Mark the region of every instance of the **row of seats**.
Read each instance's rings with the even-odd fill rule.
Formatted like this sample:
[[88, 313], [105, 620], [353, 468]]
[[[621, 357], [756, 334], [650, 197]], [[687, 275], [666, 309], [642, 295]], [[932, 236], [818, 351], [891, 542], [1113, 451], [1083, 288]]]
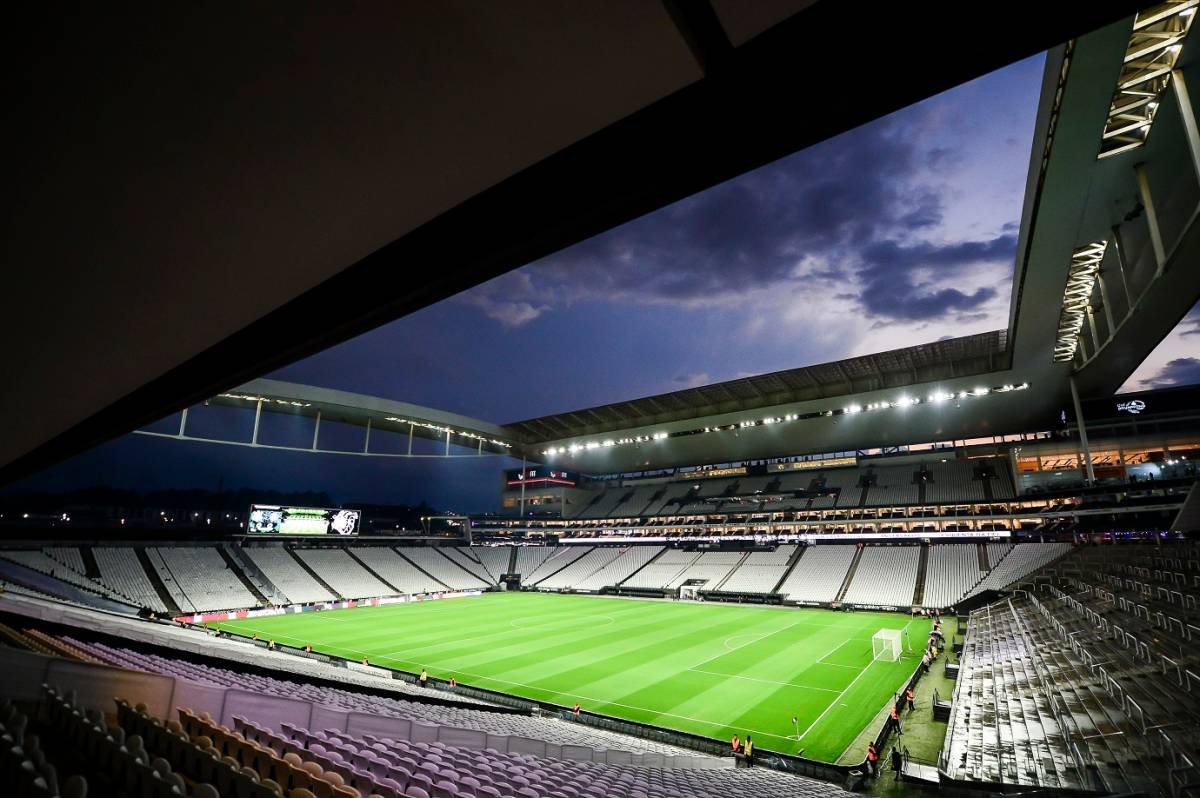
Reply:
[[119, 667], [165, 675], [201, 684], [251, 691], [264, 695], [301, 700], [335, 709], [409, 720], [433, 725], [582, 746], [600, 751], [609, 750], [676, 755], [694, 753], [665, 744], [624, 735], [555, 718], [503, 713], [459, 705], [445, 705], [357, 692], [347, 689], [297, 681], [195, 662], [182, 656], [143, 652], [107, 643], [85, 641], [67, 636], [58, 638], [102, 661]]
[[574, 589], [598, 591], [604, 587], [618, 585], [644, 566], [665, 549], [661, 546], [630, 546], [621, 550], [621, 554], [591, 574], [575, 583]]
[[1183, 795], [1195, 794], [1200, 786], [1200, 744], [1190, 730], [1200, 727], [1200, 627], [1186, 625], [1200, 595], [1200, 546], [1128, 545], [1080, 548], [1030, 574], [1011, 598], [976, 611], [970, 616], [944, 761], [949, 773], [958, 777], [1033, 786], [1056, 786], [1108, 792]]
[[979, 560], [979, 547], [974, 544], [950, 544], [931, 546], [928, 552], [925, 583], [922, 605], [929, 607], [945, 608], [952, 606], [977, 584], [983, 576]]
[[889, 606], [912, 606], [920, 563], [921, 548], [917, 546], [868, 546], [863, 548], [855, 573], [842, 601], [848, 604], [868, 604]]
[[[925, 501], [932, 503], [979, 503], [1016, 498], [1010, 465], [1004, 458], [978, 458], [967, 460], [954, 459], [917, 465], [870, 465], [782, 473], [777, 475], [716, 479], [682, 479], [677, 482], [605, 486], [583, 507], [577, 518], [586, 519], [716, 514], [730, 512], [774, 512], [810, 508], [910, 505], [921, 502], [921, 486], [915, 476], [924, 468]], [[811, 490], [819, 496], [793, 498], [784, 494]], [[747, 507], [745, 500], [756, 501], [755, 495], [767, 491], [757, 507]]]
[[244, 585], [234, 572], [230, 570], [215, 547], [161, 547], [147, 549], [147, 555], [176, 604], [185, 612], [218, 609], [234, 609], [254, 606], [259, 603], [256, 598]]
[[719, 588], [722, 592], [737, 592], [766, 594], [772, 592], [784, 577], [797, 547], [789, 544], [779, 546], [775, 551], [752, 552], [746, 558], [732, 573]]

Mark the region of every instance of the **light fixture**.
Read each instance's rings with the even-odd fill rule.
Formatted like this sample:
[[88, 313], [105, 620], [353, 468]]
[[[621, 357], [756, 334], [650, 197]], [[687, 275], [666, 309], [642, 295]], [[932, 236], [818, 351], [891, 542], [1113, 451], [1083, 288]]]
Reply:
[[1074, 358], [1078, 345], [1078, 339], [1090, 306], [1090, 299], [1100, 266], [1107, 248], [1107, 241], [1098, 241], [1076, 249], [1072, 255], [1062, 302], [1056, 342], [1053, 355], [1053, 362], [1068, 362]]
[[1199, 0], [1168, 0], [1136, 14], [1103, 131], [1098, 158], [1105, 158], [1140, 146], [1145, 143], [1160, 104], [1160, 99], [1170, 82], [1182, 44], [1189, 32]]

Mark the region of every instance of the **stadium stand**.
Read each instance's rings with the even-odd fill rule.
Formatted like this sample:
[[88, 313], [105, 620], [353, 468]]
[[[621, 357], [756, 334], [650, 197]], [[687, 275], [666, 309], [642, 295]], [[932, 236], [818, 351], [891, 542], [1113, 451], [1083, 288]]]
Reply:
[[449, 589], [446, 585], [416, 567], [390, 547], [382, 546], [359, 546], [354, 548], [355, 555], [365, 566], [402, 593], [426, 593], [443, 591]]
[[552, 589], [561, 589], [574, 587], [578, 583], [621, 556], [627, 550], [613, 547], [596, 547], [558, 571], [535, 583], [539, 588]]
[[621, 550], [621, 554], [591, 574], [575, 582], [571, 587], [576, 590], [587, 591], [598, 591], [606, 587], [615, 586], [626, 579], [656, 556], [663, 550], [663, 546], [631, 546]]
[[[585, 546], [563, 546], [554, 548], [546, 547], [548, 551], [543, 553], [535, 567], [528, 571], [521, 570], [523, 584], [535, 584], [583, 556], [587, 554], [591, 547]], [[518, 563], [522, 556], [528, 556], [529, 549], [518, 551]]]
[[841, 601], [848, 604], [867, 604], [889, 606], [912, 606], [920, 561], [920, 546], [867, 546], [863, 550], [849, 587]]
[[122, 646], [98, 642], [88, 642], [66, 635], [58, 638], [106, 663], [130, 669], [175, 677], [192, 683], [252, 692], [256, 694], [305, 702], [337, 710], [391, 718], [399, 718], [439, 726], [481, 731], [490, 734], [530, 738], [562, 745], [577, 745], [599, 751], [611, 750], [696, 757], [694, 752], [650, 740], [632, 737], [551, 717], [532, 717], [527, 715], [495, 712], [461, 706], [428, 703], [356, 692], [344, 688], [299, 682], [217, 666], [201, 664], [180, 656], [141, 652]]
[[296, 549], [295, 554], [325, 582], [345, 598], [364, 598], [394, 594], [398, 591], [370, 573], [362, 564], [345, 551], [337, 549]]
[[894, 506], [915, 504], [919, 502], [919, 486], [913, 482], [913, 466], [885, 466], [873, 469], [875, 483], [868, 490], [864, 506]]
[[974, 544], [949, 544], [929, 547], [924, 593], [921, 604], [926, 607], [946, 608], [955, 604], [984, 577], [979, 564], [979, 547]]
[[286, 548], [271, 546], [245, 548], [245, 553], [254, 563], [291, 602], [298, 603], [329, 601], [335, 598], [327, 589], [322, 586], [306, 571], [299, 567], [291, 553]]
[[137, 604], [158, 612], [166, 612], [167, 608], [144, 570], [133, 549], [96, 547], [92, 551], [98, 567], [100, 581], [118, 594], [126, 596]]
[[786, 599], [794, 601], [831, 602], [835, 600], [858, 551], [853, 545], [819, 545], [806, 547], [795, 566], [778, 590]]
[[45, 551], [34, 549], [25, 550], [0, 550], [0, 556], [34, 570], [61, 580], [87, 591], [108, 597], [113, 595], [104, 585], [91, 580], [48, 555]]
[[521, 574], [524, 579], [528, 579], [554, 552], [553, 547], [543, 546], [521, 546], [516, 548], [514, 559], [515, 573]]
[[660, 489], [645, 510], [645, 515], [649, 516], [660, 515], [670, 515], [678, 513], [680, 509], [680, 501], [692, 491], [693, 483], [673, 483], [656, 486]]
[[783, 578], [797, 546], [785, 543], [773, 551], [752, 551], [716, 589], [726, 592], [756, 593], [763, 594], [770, 593]]
[[443, 554], [484, 583], [490, 586], [497, 584], [499, 580], [491, 575], [477, 558], [477, 547], [461, 547], [449, 546], [439, 549]]
[[689, 552], [678, 549], [666, 549], [656, 558], [624, 582], [620, 587], [631, 588], [654, 589], [664, 589], [681, 573], [699, 557], [699, 552]]
[[1015, 544], [997, 565], [993, 560], [991, 571], [968, 593], [967, 597], [976, 595], [986, 590], [1000, 590], [1069, 552], [1072, 547], [1070, 543], [1055, 543], [1033, 544]]
[[631, 490], [620, 486], [608, 486], [601, 491], [580, 512], [577, 517], [584, 518], [603, 518], [611, 516], [614, 509]]
[[[971, 613], [942, 767], [953, 777], [1028, 786], [1055, 786], [1104, 792], [1176, 795], [1193, 794], [1200, 781], [1200, 749], [1195, 735], [1184, 731], [1200, 725], [1200, 678], [1194, 666], [1200, 658], [1195, 611], [1198, 590], [1187, 576], [1200, 572], [1200, 549], [1194, 546], [1107, 546], [1081, 548], [1035, 573], [1036, 582], [1020, 583], [1012, 596]], [[1034, 560], [1022, 555], [1023, 565]]]
[[1011, 550], [1014, 544], [1008, 543], [999, 544], [995, 543], [987, 543], [985, 548], [988, 564], [987, 571], [996, 567]]
[[489, 583], [469, 572], [446, 556], [438, 549], [430, 547], [403, 547], [396, 550], [422, 571], [453, 590], [473, 589], [487, 587]]
[[662, 485], [642, 485], [634, 488], [623, 497], [620, 503], [616, 505], [610, 513], [611, 517], [635, 516], [644, 514], [644, 510], [655, 494], [662, 489]]
[[742, 552], [725, 552], [716, 551], [702, 553], [696, 560], [668, 582], [666, 587], [674, 589], [690, 582], [703, 581], [695, 587], [702, 590], [712, 590], [732, 572], [745, 556]]
[[147, 554], [176, 603], [183, 611], [196, 611], [251, 607], [261, 603], [245, 587], [235, 574], [231, 572], [215, 548], [209, 547], [160, 547], [147, 550]]
[[495, 547], [483, 546], [472, 546], [471, 550], [490, 576], [493, 583], [498, 583], [501, 577], [509, 571], [511, 561], [516, 547], [506, 546]]

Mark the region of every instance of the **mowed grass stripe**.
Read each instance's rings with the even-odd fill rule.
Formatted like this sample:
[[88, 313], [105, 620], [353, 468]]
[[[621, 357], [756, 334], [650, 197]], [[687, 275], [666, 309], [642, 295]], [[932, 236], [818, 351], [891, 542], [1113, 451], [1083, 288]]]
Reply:
[[[764, 747], [834, 761], [881, 708], [915, 666], [915, 660], [871, 664], [870, 636], [880, 628], [901, 628], [909, 621], [906, 616], [876, 613], [835, 613], [825, 610], [666, 602], [528, 593], [499, 593], [473, 598], [258, 618], [215, 624], [232, 632], [301, 645], [311, 643], [317, 651], [414, 671], [425, 665], [433, 676], [456, 676], [460, 682], [565, 705], [580, 701], [589, 710], [721, 739], [751, 731]], [[928, 634], [929, 621], [922, 619], [912, 625], [912, 638], [920, 644]], [[804, 735], [798, 743], [794, 738], [793, 715]], [[871, 671], [854, 682], [865, 666]]]

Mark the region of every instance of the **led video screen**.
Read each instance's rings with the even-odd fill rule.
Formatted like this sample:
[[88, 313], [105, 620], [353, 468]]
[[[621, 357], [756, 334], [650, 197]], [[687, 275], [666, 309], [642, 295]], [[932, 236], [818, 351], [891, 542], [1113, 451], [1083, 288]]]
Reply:
[[338, 509], [287, 507], [272, 505], [251, 505], [247, 530], [249, 534], [302, 535], [333, 535], [346, 536], [359, 534], [360, 511]]

